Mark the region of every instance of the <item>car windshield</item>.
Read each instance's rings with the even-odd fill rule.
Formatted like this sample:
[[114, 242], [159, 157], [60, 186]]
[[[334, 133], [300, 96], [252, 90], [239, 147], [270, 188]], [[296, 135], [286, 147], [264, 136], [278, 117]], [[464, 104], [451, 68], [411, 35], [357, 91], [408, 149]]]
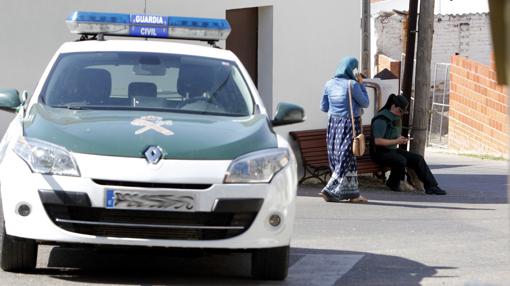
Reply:
[[234, 116], [245, 116], [253, 113], [253, 101], [245, 80], [234, 62], [224, 60], [184, 55], [134, 52], [88, 52], [62, 54], [56, 61], [40, 97], [41, 102], [53, 107], [76, 109], [138, 109]]

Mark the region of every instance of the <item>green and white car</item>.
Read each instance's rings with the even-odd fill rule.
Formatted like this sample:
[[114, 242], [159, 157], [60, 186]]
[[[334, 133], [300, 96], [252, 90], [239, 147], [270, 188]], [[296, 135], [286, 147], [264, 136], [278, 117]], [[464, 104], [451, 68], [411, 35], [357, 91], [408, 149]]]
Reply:
[[[71, 30], [82, 35], [82, 41], [63, 43], [49, 63], [34, 93], [28, 100], [15, 89], [0, 89], [0, 108], [18, 112], [0, 143], [0, 186], [4, 223], [2, 241], [1, 268], [7, 271], [28, 271], [36, 267], [37, 244], [87, 244], [239, 250], [252, 252], [252, 272], [254, 277], [264, 279], [284, 279], [287, 275], [289, 247], [295, 211], [297, 180], [295, 157], [287, 142], [273, 130], [273, 126], [301, 122], [304, 118], [303, 108], [287, 103], [280, 104], [273, 119], [269, 118], [255, 87], [243, 65], [232, 52], [212, 47], [163, 41], [127, 40], [104, 40], [103, 36], [111, 34], [150, 37], [197, 38], [210, 41], [224, 39], [230, 28], [225, 20], [178, 18], [142, 15], [76, 12], [67, 20]], [[124, 34], [117, 29], [118, 24], [125, 28]]]

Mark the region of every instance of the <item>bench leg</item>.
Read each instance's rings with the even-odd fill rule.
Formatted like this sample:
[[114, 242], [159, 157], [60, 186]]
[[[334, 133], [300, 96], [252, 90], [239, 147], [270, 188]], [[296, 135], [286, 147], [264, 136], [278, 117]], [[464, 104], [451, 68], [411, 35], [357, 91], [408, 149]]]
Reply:
[[314, 178], [318, 179], [321, 183], [325, 184], [329, 181], [325, 179], [329, 176], [331, 172], [329, 168], [315, 168], [308, 166], [304, 166], [304, 171], [303, 175], [299, 181], [299, 185], [309, 179]]

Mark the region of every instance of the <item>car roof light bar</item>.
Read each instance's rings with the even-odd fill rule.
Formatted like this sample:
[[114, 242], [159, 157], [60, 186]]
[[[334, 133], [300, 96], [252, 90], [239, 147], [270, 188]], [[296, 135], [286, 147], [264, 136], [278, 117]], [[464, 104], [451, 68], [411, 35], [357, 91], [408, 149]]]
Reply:
[[230, 26], [227, 20], [223, 19], [183, 17], [150, 15], [146, 14], [127, 14], [77, 11], [68, 17], [66, 21], [71, 33], [80, 34], [86, 36], [100, 36], [100, 39], [104, 35], [136, 37], [149, 38], [164, 38], [177, 39], [198, 40], [211, 42], [215, 42], [219, 40], [225, 40], [228, 36], [231, 30]]

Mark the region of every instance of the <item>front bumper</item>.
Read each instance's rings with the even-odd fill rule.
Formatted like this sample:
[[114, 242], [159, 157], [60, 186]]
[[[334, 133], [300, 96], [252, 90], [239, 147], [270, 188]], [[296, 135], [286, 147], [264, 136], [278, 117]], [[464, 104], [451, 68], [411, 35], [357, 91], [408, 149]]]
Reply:
[[[157, 166], [148, 166], [144, 159], [133, 159], [76, 154], [82, 177], [53, 176], [33, 174], [25, 163], [11, 151], [6, 154], [0, 170], [1, 193], [6, 232], [10, 235], [48, 242], [143, 246], [240, 249], [253, 248], [265, 248], [289, 245], [295, 211], [297, 180], [294, 160], [276, 175], [269, 184], [222, 184], [222, 177], [230, 162], [226, 161], [203, 162], [199, 161], [163, 161]], [[107, 210], [105, 194], [108, 189], [153, 193], [191, 194], [197, 199], [195, 212], [133, 211]], [[27, 216], [21, 216], [17, 210], [20, 204], [30, 205], [31, 213]], [[281, 216], [281, 223], [276, 227], [269, 225], [269, 217], [275, 214]], [[193, 186], [200, 183], [203, 188], [187, 188], [187, 184]], [[177, 226], [200, 226], [193, 229], [178, 227]], [[121, 186], [114, 182], [132, 182]], [[112, 228], [112, 217], [117, 225]], [[246, 225], [246, 229], [241, 230], [240, 225]], [[57, 199], [63, 197], [72, 198], [67, 200]], [[90, 221], [95, 223], [91, 228]], [[149, 227], [155, 224], [160, 227]], [[169, 224], [175, 227], [168, 229]], [[135, 224], [143, 224], [141, 228]]]

